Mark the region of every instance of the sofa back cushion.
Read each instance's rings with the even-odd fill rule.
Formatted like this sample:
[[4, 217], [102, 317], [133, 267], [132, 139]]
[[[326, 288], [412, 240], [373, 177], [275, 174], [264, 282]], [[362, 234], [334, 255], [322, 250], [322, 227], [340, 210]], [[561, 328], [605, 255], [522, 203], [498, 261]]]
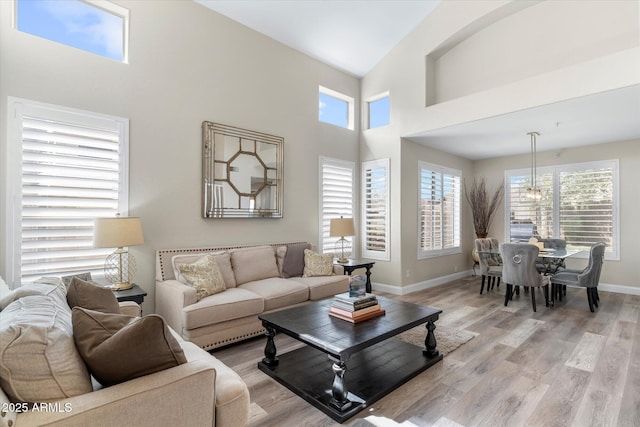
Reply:
[[237, 249], [230, 251], [231, 257], [231, 261], [237, 285], [241, 285], [248, 282], [275, 277], [279, 277], [279, 270], [277, 265], [275, 252], [273, 247], [269, 246], [256, 246], [247, 248]]
[[189, 285], [188, 281], [183, 277], [176, 264], [192, 264], [206, 255], [209, 254], [213, 255], [222, 276], [226, 288], [236, 287], [236, 281], [232, 267], [231, 262], [230, 254], [224, 250], [220, 252], [201, 253], [191, 254], [181, 254], [175, 255], [170, 259], [173, 267], [175, 279], [183, 283]]
[[24, 296], [8, 305], [0, 314], [0, 385], [11, 401], [18, 402], [49, 402], [87, 393], [93, 391], [89, 374], [83, 361], [76, 349], [72, 331], [71, 314], [64, 295], [60, 299], [58, 287], [50, 287], [54, 289], [47, 295], [38, 295]]

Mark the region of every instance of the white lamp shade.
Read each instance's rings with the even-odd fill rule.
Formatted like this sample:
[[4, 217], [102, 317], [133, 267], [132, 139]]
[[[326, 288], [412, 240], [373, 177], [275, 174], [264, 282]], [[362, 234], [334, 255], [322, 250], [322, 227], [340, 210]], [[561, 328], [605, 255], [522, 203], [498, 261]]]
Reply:
[[95, 220], [94, 227], [93, 241], [94, 247], [103, 248], [117, 248], [133, 246], [143, 244], [144, 242], [140, 218], [136, 217], [114, 217], [112, 218], [98, 218]]
[[335, 219], [330, 219], [330, 236], [334, 237], [355, 236], [355, 228], [353, 218], [341, 218]]

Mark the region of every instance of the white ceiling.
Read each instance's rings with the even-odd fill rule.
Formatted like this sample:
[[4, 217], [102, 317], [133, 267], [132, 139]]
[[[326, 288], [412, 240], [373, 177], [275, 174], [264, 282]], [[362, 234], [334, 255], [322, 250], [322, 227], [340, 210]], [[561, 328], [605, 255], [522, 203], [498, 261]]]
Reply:
[[403, 38], [414, 28], [439, 4], [441, 0], [274, 0], [193, 0], [198, 3], [325, 63], [359, 77], [363, 77]]
[[[194, 1], [325, 63], [359, 77], [366, 75], [396, 44], [414, 28], [436, 7], [441, 0], [194, 0]], [[435, 130], [408, 138], [418, 143], [473, 160], [526, 153], [530, 152], [530, 139], [526, 132], [536, 131], [540, 133], [537, 142], [538, 151], [561, 150], [565, 148], [616, 141], [640, 139], [640, 85], [583, 97]]]

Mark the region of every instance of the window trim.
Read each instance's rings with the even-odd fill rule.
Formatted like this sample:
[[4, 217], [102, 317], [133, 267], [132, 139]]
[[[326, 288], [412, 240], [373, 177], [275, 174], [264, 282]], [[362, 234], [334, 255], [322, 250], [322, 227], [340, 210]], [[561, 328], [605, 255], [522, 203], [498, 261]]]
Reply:
[[[334, 248], [327, 250], [324, 246], [324, 235], [323, 194], [323, 165], [329, 165], [335, 167], [347, 169], [351, 169], [351, 178], [352, 182], [351, 191], [351, 214], [354, 220], [357, 231], [357, 218], [355, 217], [356, 189], [357, 191], [355, 170], [356, 166], [355, 162], [351, 161], [324, 156], [320, 156], [318, 164], [319, 168], [318, 174], [319, 178], [318, 205], [319, 220], [318, 231], [318, 243], [317, 247], [318, 253], [323, 253], [334, 252]], [[345, 238], [351, 241], [352, 249], [352, 259], [356, 254], [356, 249], [355, 240], [357, 236]]]
[[[386, 261], [390, 261], [390, 158], [380, 159], [362, 162], [361, 169], [361, 195], [362, 199], [361, 204], [361, 249], [362, 257], [372, 259]], [[385, 197], [385, 251], [371, 251], [366, 248], [367, 237], [366, 233], [367, 221], [367, 216], [366, 212], [367, 202], [365, 199], [367, 195], [366, 186], [366, 170], [381, 166], [385, 168], [385, 187], [386, 192]]]
[[[536, 174], [547, 173], [552, 173], [553, 177], [553, 208], [552, 206], [554, 229], [554, 238], [559, 238], [560, 226], [559, 204], [560, 198], [559, 188], [560, 184], [558, 179], [559, 173], [573, 170], [579, 170], [605, 168], [612, 168], [613, 192], [612, 215], [613, 225], [612, 236], [614, 243], [610, 251], [605, 251], [605, 260], [620, 261], [620, 172], [619, 159], [608, 159], [587, 162], [571, 163], [540, 167], [536, 169]], [[522, 168], [518, 169], [504, 170], [505, 193], [504, 212], [504, 233], [505, 239], [510, 238], [510, 219], [511, 198], [510, 194], [511, 184], [510, 178], [514, 176], [530, 174], [530, 169]], [[589, 257], [589, 253], [585, 249], [573, 257], [585, 259]]]
[[428, 169], [443, 174], [447, 174], [457, 176], [460, 180], [460, 185], [462, 185], [463, 178], [462, 171], [457, 169], [447, 167], [419, 160], [418, 159], [417, 200], [417, 237], [417, 259], [421, 260], [462, 253], [462, 188], [459, 189], [458, 211], [457, 212], [458, 217], [457, 220], [460, 231], [459, 241], [458, 245], [451, 248], [428, 250], [422, 249], [420, 236], [421, 230], [421, 213], [422, 215], [421, 205], [422, 169]]
[[347, 125], [348, 126], [344, 127], [320, 120], [320, 115], [318, 109], [318, 122], [327, 124], [341, 128], [351, 130], [353, 131], [355, 128], [355, 100], [354, 98], [323, 86], [319, 84], [318, 98], [322, 94], [338, 99], [347, 103]]
[[390, 107], [390, 92], [386, 91], [379, 94], [369, 98], [365, 100], [364, 111], [364, 129], [368, 130], [380, 128], [388, 126], [391, 124], [391, 112], [389, 107], [389, 114], [388, 121], [386, 124], [374, 127], [371, 127], [371, 119], [370, 108], [371, 104], [377, 101], [381, 100], [385, 98], [389, 98], [389, 105]]
[[119, 159], [120, 180], [122, 189], [119, 195], [118, 210], [122, 216], [129, 216], [129, 120], [125, 118], [50, 104], [9, 96], [7, 100], [8, 107], [7, 136], [7, 158], [4, 163], [7, 171], [6, 194], [6, 204], [5, 208], [6, 218], [5, 230], [6, 234], [5, 255], [7, 282], [15, 287], [19, 286], [22, 282], [21, 278], [22, 202], [22, 137], [23, 119], [25, 115], [45, 116], [49, 119], [63, 121], [72, 115], [81, 120], [97, 123], [101, 121], [117, 122], [120, 129], [122, 155]]

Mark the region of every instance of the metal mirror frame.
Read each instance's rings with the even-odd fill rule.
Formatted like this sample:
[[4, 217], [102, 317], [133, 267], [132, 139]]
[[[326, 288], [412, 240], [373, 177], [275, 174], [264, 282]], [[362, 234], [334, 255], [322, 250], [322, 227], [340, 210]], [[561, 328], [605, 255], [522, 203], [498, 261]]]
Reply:
[[[203, 121], [202, 126], [202, 214], [203, 218], [283, 218], [283, 170], [284, 138], [262, 133], [207, 121]], [[262, 177], [249, 176], [249, 179], [261, 177], [262, 181], [255, 190], [251, 189], [247, 192], [243, 190], [244, 186], [232, 179], [232, 172], [237, 172], [238, 168], [231, 165], [235, 160], [239, 160], [240, 156], [253, 156], [257, 159], [253, 163], [263, 167], [264, 172]], [[255, 207], [256, 196], [267, 188], [275, 193], [269, 197], [271, 205], [266, 208], [248, 208], [242, 206], [243, 202], [252, 201]], [[238, 143], [237, 151], [231, 154], [227, 152], [222, 156], [216, 153], [225, 153], [224, 147], [215, 145], [225, 143], [227, 138], [237, 139]], [[260, 148], [267, 144], [267, 148], [275, 150], [275, 162], [266, 162], [260, 156]], [[223, 190], [236, 192], [238, 200], [237, 206], [229, 206], [228, 200], [226, 207], [223, 195]]]

